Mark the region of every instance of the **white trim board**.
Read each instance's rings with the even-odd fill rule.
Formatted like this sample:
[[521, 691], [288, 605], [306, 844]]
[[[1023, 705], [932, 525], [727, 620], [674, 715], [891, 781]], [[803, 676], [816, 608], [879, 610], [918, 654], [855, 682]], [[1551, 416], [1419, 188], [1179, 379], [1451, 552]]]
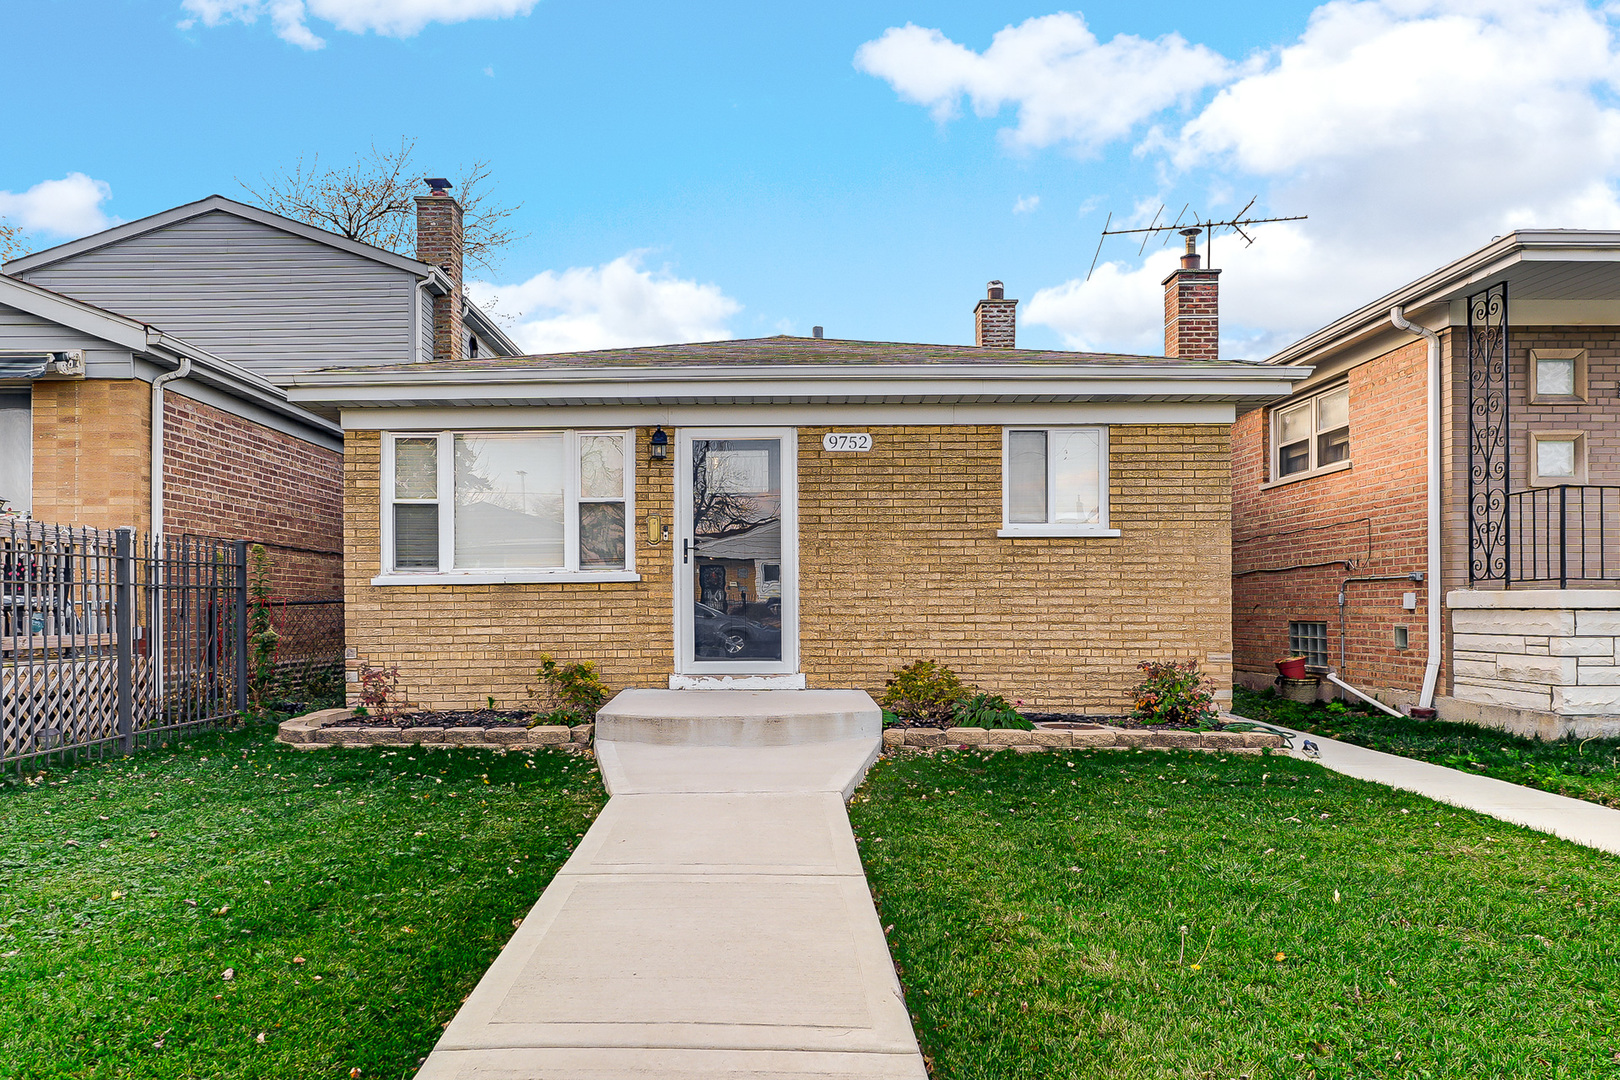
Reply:
[[1228, 403], [1106, 402], [1065, 403], [949, 404], [845, 404], [582, 406], [533, 407], [513, 406], [420, 407], [345, 409], [340, 420], [345, 431], [459, 429], [470, 430], [553, 428], [588, 426], [786, 426], [807, 427], [864, 424], [877, 426], [952, 425], [993, 426], [1007, 424], [1059, 426], [1095, 424], [1232, 424], [1237, 408]]

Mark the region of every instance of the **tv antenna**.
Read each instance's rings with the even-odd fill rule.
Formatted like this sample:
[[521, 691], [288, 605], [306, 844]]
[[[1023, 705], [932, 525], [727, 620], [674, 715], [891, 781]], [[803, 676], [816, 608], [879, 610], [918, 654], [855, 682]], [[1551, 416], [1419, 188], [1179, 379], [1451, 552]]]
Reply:
[[1170, 234], [1176, 233], [1186, 237], [1188, 254], [1196, 254], [1195, 244], [1198, 235], [1203, 234], [1206, 242], [1206, 259], [1212, 267], [1212, 241], [1217, 230], [1227, 228], [1242, 236], [1249, 247], [1255, 240], [1244, 227], [1265, 223], [1306, 220], [1308, 215], [1269, 217], [1249, 217], [1245, 216], [1257, 200], [1257, 195], [1228, 220], [1203, 220], [1195, 212], [1190, 220], [1183, 220], [1190, 203], [1184, 205], [1172, 223], [1160, 224], [1160, 219], [1166, 209], [1162, 203], [1147, 227], [1114, 230], [1110, 229], [1112, 214], [1108, 214], [1086, 281], [1090, 279], [1095, 269], [1103, 244], [1108, 236], [1142, 234], [1142, 243], [1139, 248], [1139, 256], [1153, 235], [1164, 233], [1163, 244], [1168, 244]]

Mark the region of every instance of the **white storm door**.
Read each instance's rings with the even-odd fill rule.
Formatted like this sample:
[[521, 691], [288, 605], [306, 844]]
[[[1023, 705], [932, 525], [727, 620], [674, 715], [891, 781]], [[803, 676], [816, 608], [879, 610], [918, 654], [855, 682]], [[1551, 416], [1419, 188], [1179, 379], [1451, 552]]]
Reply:
[[798, 666], [796, 467], [797, 437], [793, 429], [771, 428], [679, 429], [676, 441], [676, 531], [674, 539], [677, 673], [693, 675], [797, 674]]

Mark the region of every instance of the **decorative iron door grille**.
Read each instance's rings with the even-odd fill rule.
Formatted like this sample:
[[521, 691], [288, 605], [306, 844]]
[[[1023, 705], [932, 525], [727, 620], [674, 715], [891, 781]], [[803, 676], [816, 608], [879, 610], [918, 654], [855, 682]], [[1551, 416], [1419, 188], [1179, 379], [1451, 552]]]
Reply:
[[1468, 452], [1467, 492], [1470, 584], [1496, 580], [1507, 582], [1511, 539], [1508, 509], [1509, 466], [1508, 323], [1507, 284], [1503, 282], [1467, 298]]

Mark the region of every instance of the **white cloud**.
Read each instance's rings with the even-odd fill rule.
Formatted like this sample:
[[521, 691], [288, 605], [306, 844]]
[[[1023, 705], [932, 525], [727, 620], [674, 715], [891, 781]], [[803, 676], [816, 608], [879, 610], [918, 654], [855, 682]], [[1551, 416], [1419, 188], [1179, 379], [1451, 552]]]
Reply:
[[29, 233], [40, 233], [58, 237], [77, 237], [107, 228], [112, 222], [100, 205], [112, 196], [110, 184], [75, 171], [60, 180], [43, 181], [20, 193], [0, 191], [0, 216]]
[[310, 50], [322, 48], [327, 43], [307, 26], [310, 16], [350, 33], [374, 32], [381, 35], [402, 38], [414, 36], [431, 23], [455, 23], [479, 19], [506, 18], [529, 14], [538, 0], [183, 0], [182, 7], [190, 16], [179, 24], [181, 29], [189, 29], [199, 22], [211, 28], [231, 21], [253, 24], [262, 16], [267, 16], [276, 34], [288, 42]]
[[[1189, 198], [1205, 217], [1233, 211], [1258, 192], [1257, 211], [1309, 214], [1309, 221], [1263, 227], [1253, 248], [1226, 234], [1215, 241], [1222, 277], [1223, 353], [1257, 357], [1417, 276], [1517, 227], [1620, 228], [1620, 56], [1612, 7], [1567, 0], [1333, 0], [1316, 9], [1298, 39], [1241, 61], [1203, 60], [1205, 98], [1188, 119], [1143, 96], [1139, 84], [1158, 68], [1153, 52], [1099, 72], [1103, 82], [1066, 97], [1077, 104], [1122, 95], [1132, 124], [1152, 125], [1133, 150], [1157, 163], [1172, 207]], [[1025, 320], [1054, 327], [1075, 347], [1158, 350], [1164, 277], [1172, 260], [1160, 254], [1101, 264], [1089, 282], [1073, 280], [1036, 292]], [[1133, 129], [1030, 121], [1029, 116], [1062, 114], [1053, 90], [1072, 75], [1073, 60], [1062, 51], [1076, 34], [1053, 15], [1018, 27], [1045, 40], [1023, 42], [1027, 69], [986, 101], [1020, 110], [1014, 142], [1094, 150], [1100, 138], [1127, 139]], [[932, 32], [910, 27], [888, 33], [916, 43], [933, 34], [933, 53], [958, 65], [938, 67], [935, 87], [882, 74], [905, 96], [947, 116], [968, 83], [960, 73], [989, 60]], [[1176, 49], [1195, 53], [1203, 48], [1176, 40]]]
[[644, 252], [631, 252], [600, 266], [544, 272], [513, 286], [471, 281], [467, 287], [471, 299], [507, 323], [510, 335], [526, 350], [534, 353], [561, 352], [724, 339], [732, 336], [727, 321], [743, 308], [717, 286], [677, 277], [665, 270], [643, 269]]
[[1078, 14], [1062, 13], [1030, 19], [997, 32], [985, 52], [977, 53], [946, 38], [940, 31], [906, 24], [860, 46], [855, 56], [856, 68], [888, 81], [903, 98], [927, 106], [941, 122], [955, 116], [965, 95], [979, 116], [993, 116], [1009, 103], [1017, 108], [1017, 125], [1004, 133], [1012, 144], [1033, 149], [1063, 142], [1085, 149], [1128, 135], [1139, 122], [1224, 79], [1230, 64], [1216, 53], [1173, 34], [1151, 41], [1124, 33], [1101, 43]]
[[1037, 209], [1040, 203], [1040, 195], [1032, 195], [1030, 196], [1022, 196], [1016, 199], [1013, 209], [1013, 213], [1018, 214], [1032, 212]]

